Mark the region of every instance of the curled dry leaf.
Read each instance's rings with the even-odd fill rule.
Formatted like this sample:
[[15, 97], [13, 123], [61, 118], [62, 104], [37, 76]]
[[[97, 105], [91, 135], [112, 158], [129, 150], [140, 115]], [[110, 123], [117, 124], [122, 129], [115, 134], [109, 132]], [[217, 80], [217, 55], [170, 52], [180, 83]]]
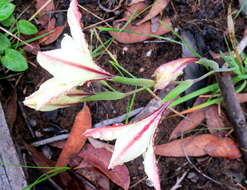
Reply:
[[68, 138], [66, 142], [63, 147], [63, 149], [56, 164], [56, 166], [65, 166], [69, 163], [70, 159], [79, 153], [79, 152], [85, 143], [87, 138], [83, 135], [82, 135], [86, 130], [91, 128], [92, 124], [91, 120], [91, 116], [90, 111], [87, 105], [85, 104], [83, 108], [77, 115], [74, 122], [72, 129]]
[[109, 170], [108, 167], [110, 160], [112, 156], [112, 153], [102, 148], [100, 149], [95, 149], [92, 145], [88, 144], [86, 144], [83, 149], [78, 155], [81, 159], [82, 158], [88, 162], [103, 173], [110, 179], [115, 183], [124, 189], [128, 189], [129, 188], [130, 180], [129, 172], [126, 166], [124, 165], [114, 167], [114, 169]]
[[[223, 137], [227, 134], [227, 131], [225, 130], [220, 129], [222, 128], [229, 127], [230, 125], [229, 120], [228, 122], [226, 116], [223, 111], [220, 116], [217, 105], [213, 105], [209, 107], [208, 108], [205, 112], [206, 121], [208, 129], [211, 134]], [[224, 124], [227, 123], [228, 123], [228, 125]]]
[[99, 171], [96, 169], [89, 163], [85, 161], [81, 161], [84, 162], [84, 167], [76, 170], [76, 173], [80, 175], [85, 177], [86, 178], [91, 182], [96, 185], [99, 189], [104, 190], [110, 190], [110, 183], [108, 178]]
[[45, 30], [40, 32], [40, 34], [43, 34], [47, 32], [52, 32], [49, 35], [44, 37], [39, 40], [39, 43], [42, 45], [48, 45], [52, 43], [58, 39], [58, 38], [62, 33], [65, 27], [65, 25], [61, 25], [63, 26], [58, 26], [54, 28], [50, 29], [45, 29]]
[[190, 156], [194, 156], [194, 157], [207, 155], [207, 154], [213, 157], [219, 157], [232, 159], [236, 159], [241, 157], [241, 155], [239, 149], [237, 145], [234, 141], [229, 138], [225, 137], [225, 138], [220, 137], [209, 134], [203, 134], [201, 135], [195, 136], [191, 136], [183, 139], [175, 140], [171, 142], [166, 144], [158, 145], [155, 148], [155, 154], [157, 154], [163, 156], [184, 157], [185, 155]]
[[[200, 109], [188, 114], [185, 119], [181, 120], [174, 130], [172, 132], [169, 139], [170, 140], [177, 138], [177, 137], [182, 135], [185, 132], [189, 130], [191, 130], [198, 126], [205, 118], [205, 109]], [[197, 105], [198, 105], [204, 102], [204, 99], [202, 98], [197, 98], [196, 103], [195, 101], [194, 106]]]
[[[111, 36], [115, 38], [118, 41], [122, 43], [129, 44], [134, 43], [141, 42], [153, 37], [150, 35], [162, 35], [168, 32], [169, 32], [169, 30], [160, 25], [157, 31], [153, 33], [151, 30], [151, 22], [147, 22], [138, 26], [135, 26], [131, 24], [127, 25], [124, 29], [125, 30], [131, 31], [135, 33], [121, 32], [115, 32], [111, 31], [109, 32]], [[169, 18], [166, 18], [162, 19], [162, 23], [163, 22], [170, 26], [171, 26], [171, 22]], [[117, 24], [112, 27], [116, 28], [121, 28], [119, 24]]]
[[137, 23], [137, 25], [140, 25], [149, 20], [153, 18], [163, 11], [163, 8], [164, 10], [170, 1], [171, 0], [169, 0], [155, 0], [155, 1], [152, 6], [152, 7], [149, 12], [142, 20]]
[[115, 23], [126, 21], [127, 21], [132, 17], [135, 15], [136, 15], [142, 12], [147, 6], [145, 3], [141, 2], [134, 4], [128, 7], [127, 8], [124, 13], [124, 14], [123, 18], [120, 19], [115, 21]]

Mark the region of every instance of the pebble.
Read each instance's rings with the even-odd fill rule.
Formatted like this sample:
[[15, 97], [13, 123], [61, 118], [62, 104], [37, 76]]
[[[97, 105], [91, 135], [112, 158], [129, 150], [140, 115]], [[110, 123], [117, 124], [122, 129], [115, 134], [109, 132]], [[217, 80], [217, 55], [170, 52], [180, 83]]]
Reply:
[[152, 54], [152, 50], [149, 50], [146, 54], [147, 57], [150, 57]]
[[188, 172], [187, 178], [191, 180], [192, 182], [197, 183], [199, 179], [198, 175], [194, 172], [190, 172], [189, 174]]

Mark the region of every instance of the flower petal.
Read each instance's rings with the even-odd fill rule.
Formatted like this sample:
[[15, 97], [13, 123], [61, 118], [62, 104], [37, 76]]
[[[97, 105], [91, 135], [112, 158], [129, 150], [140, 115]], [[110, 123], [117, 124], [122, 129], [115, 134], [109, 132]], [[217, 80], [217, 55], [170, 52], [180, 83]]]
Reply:
[[87, 43], [85, 39], [85, 36], [83, 32], [82, 33], [81, 24], [81, 14], [78, 9], [78, 1], [76, 0], [72, 0], [69, 7], [67, 14], [68, 19], [68, 23], [70, 27], [71, 34], [76, 43], [78, 48], [84, 53], [82, 54], [86, 54], [90, 55], [90, 54]]
[[35, 92], [31, 95], [30, 96], [25, 98], [24, 103], [25, 105], [37, 110], [44, 111], [50, 111], [56, 109], [70, 106], [72, 104], [79, 103], [83, 97], [87, 96], [88, 94], [83, 92], [82, 90], [78, 90], [74, 88], [75, 84], [73, 83], [67, 84], [61, 83], [57, 80], [54, 78], [48, 80], [40, 86], [39, 90]]
[[153, 75], [155, 76], [156, 80], [155, 89], [162, 89], [166, 87], [170, 82], [176, 80], [177, 77], [183, 73], [183, 70], [185, 66], [189, 63], [194, 62], [198, 60], [197, 58], [183, 58], [179, 59], [163, 64], [156, 69]]
[[153, 138], [149, 144], [147, 151], [144, 153], [143, 158], [144, 156], [144, 161], [143, 161], [145, 173], [146, 173], [149, 179], [153, 184], [156, 190], [160, 190], [161, 189], [160, 185], [160, 181], [158, 168], [156, 162], [156, 160], [153, 147]]
[[129, 127], [132, 127], [130, 126], [128, 127], [125, 125], [115, 125], [111, 126], [107, 126], [99, 128], [91, 129], [87, 130], [84, 134], [85, 136], [89, 136], [95, 138], [103, 140], [114, 140], [125, 134], [128, 130]]
[[162, 114], [164, 110], [169, 103], [165, 103], [158, 109], [148, 116], [141, 120], [131, 124], [116, 126], [109, 126], [97, 129], [92, 129], [85, 132], [84, 135], [91, 136], [95, 138], [98, 138], [106, 140], [110, 140], [117, 139], [115, 145], [113, 155], [108, 168], [112, 168], [117, 165], [120, 165], [133, 159], [139, 156], [145, 152], [152, 137], [159, 123]]

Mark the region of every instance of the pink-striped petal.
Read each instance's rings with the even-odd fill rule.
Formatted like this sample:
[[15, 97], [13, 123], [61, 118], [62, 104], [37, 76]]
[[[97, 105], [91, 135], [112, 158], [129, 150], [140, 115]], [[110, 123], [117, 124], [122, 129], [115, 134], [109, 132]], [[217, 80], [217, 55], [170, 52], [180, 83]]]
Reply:
[[89, 94], [75, 88], [73, 83], [68, 84], [64, 83], [60, 83], [54, 78], [48, 80], [40, 86], [39, 90], [35, 92], [31, 95], [30, 96], [25, 98], [24, 103], [27, 106], [37, 110], [44, 111], [50, 111], [56, 109], [65, 107], [82, 102], [82, 98], [88, 96]]
[[131, 124], [116, 126], [109, 126], [97, 129], [91, 129], [83, 133], [88, 136], [91, 136], [95, 138], [99, 138], [105, 140], [110, 140], [117, 139], [115, 145], [114, 151], [109, 165], [109, 169], [134, 159], [142, 154], [146, 151], [150, 141], [159, 123], [162, 114], [168, 103], [162, 105], [159, 109], [155, 110], [153, 113], [141, 120]]
[[198, 61], [198, 59], [196, 58], [183, 58], [179, 59], [163, 64], [156, 69], [153, 75], [156, 79], [155, 89], [162, 89], [166, 87], [169, 83], [175, 80], [176, 80], [177, 77], [183, 73], [183, 70], [186, 65], [192, 62]]
[[145, 173], [147, 174], [148, 178], [152, 183], [156, 190], [161, 190], [160, 183], [159, 173], [154, 152], [153, 143], [153, 139], [151, 139], [151, 141], [146, 152], [144, 153], [143, 158], [144, 156], [144, 161], [143, 161]]

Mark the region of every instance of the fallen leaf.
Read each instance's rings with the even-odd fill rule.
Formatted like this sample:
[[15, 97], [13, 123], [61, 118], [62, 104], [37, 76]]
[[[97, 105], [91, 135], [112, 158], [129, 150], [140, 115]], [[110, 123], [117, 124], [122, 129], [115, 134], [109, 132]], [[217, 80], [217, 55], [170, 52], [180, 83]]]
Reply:
[[63, 147], [63, 149], [60, 155], [56, 164], [56, 166], [65, 166], [69, 163], [70, 159], [79, 153], [79, 152], [85, 143], [87, 138], [83, 135], [82, 135], [86, 130], [91, 128], [92, 123], [91, 120], [91, 116], [90, 111], [87, 105], [85, 104], [82, 110], [78, 113], [76, 117], [72, 128], [69, 136], [66, 142]]
[[219, 114], [217, 105], [211, 105], [213, 106], [209, 106], [207, 110], [205, 112], [206, 121], [207, 127], [208, 128], [210, 133], [214, 135], [224, 137], [227, 133], [227, 131], [225, 130], [221, 130], [221, 128], [230, 127], [224, 124], [227, 123], [227, 119], [223, 111], [220, 116]]
[[[185, 132], [189, 130], [191, 130], [198, 126], [205, 118], [205, 109], [202, 109], [194, 111], [193, 112], [188, 114], [183, 120], [181, 120], [174, 130], [172, 132], [169, 139], [170, 140], [174, 139], [180, 136]], [[196, 103], [195, 101], [194, 106], [198, 105], [204, 102], [204, 99], [200, 98], [197, 98]]]
[[96, 169], [89, 163], [85, 161], [82, 161], [84, 166], [81, 168], [76, 170], [76, 173], [81, 174], [79, 175], [83, 176], [88, 179], [91, 183], [96, 184], [94, 185], [98, 187], [98, 189], [106, 190], [110, 190], [110, 183], [108, 178], [99, 171]]
[[201, 134], [203, 135], [193, 136], [187, 137], [183, 139], [175, 140], [171, 142], [166, 144], [158, 145], [155, 148], [155, 154], [157, 154], [163, 156], [183, 157], [186, 155], [195, 157], [207, 155], [207, 154], [213, 157], [219, 157], [233, 159], [240, 158], [241, 156], [239, 149], [237, 145], [234, 141], [227, 137], [224, 138], [216, 136], [209, 134]]
[[152, 7], [149, 12], [142, 20], [137, 23], [137, 25], [140, 25], [149, 20], [153, 18], [163, 11], [166, 7], [170, 1], [171, 0], [155, 0], [155, 1], [152, 6]]
[[243, 103], [247, 102], [247, 93], [240, 93], [236, 95], [238, 100], [240, 103]]
[[115, 21], [116, 23], [118, 22], [127, 21], [132, 17], [135, 15], [137, 15], [141, 13], [147, 6], [145, 3], [141, 2], [134, 4], [128, 7], [127, 8], [124, 13], [124, 14], [123, 18], [120, 19]]
[[144, 2], [146, 0], [133, 0], [127, 5], [131, 6], [130, 5], [136, 4], [140, 2]]
[[26, 51], [25, 52], [33, 53], [31, 54], [37, 55], [37, 52], [40, 51], [40, 47], [38, 42], [36, 41], [29, 44], [30, 45], [26, 45], [22, 48]]
[[[24, 145], [28, 152], [30, 152], [33, 160], [37, 166], [42, 167], [54, 167], [55, 163], [54, 161], [50, 160], [43, 155], [44, 154], [38, 151], [32, 146], [24, 142]], [[45, 172], [49, 171], [49, 169], [40, 168], [41, 171]]]
[[97, 149], [98, 148], [103, 148], [111, 152], [113, 152], [114, 148], [114, 146], [110, 144], [102, 142], [102, 141], [94, 139], [94, 138], [89, 137], [88, 140], [93, 147]]
[[49, 35], [44, 37], [39, 40], [39, 43], [42, 45], [48, 45], [52, 43], [57, 40], [60, 35], [62, 34], [65, 27], [65, 25], [61, 25], [63, 26], [58, 26], [50, 30], [51, 29], [47, 29], [43, 31], [42, 32], [42, 33], [51, 32]]
[[[53, 167], [55, 166], [55, 162], [47, 158], [40, 152], [30, 145], [26, 143], [24, 143], [25, 148], [31, 153], [33, 161], [34, 161], [37, 166], [42, 167]], [[54, 181], [65, 189], [81, 190], [80, 186], [75, 179], [72, 178], [68, 172], [63, 172], [58, 175], [53, 177]], [[38, 168], [44, 173], [45, 173], [49, 171], [49, 169], [43, 168]]]
[[9, 127], [13, 127], [14, 124], [16, 120], [17, 110], [17, 95], [15, 90], [13, 90], [7, 101], [6, 110], [6, 114], [5, 112], [7, 122], [9, 126]]
[[109, 170], [108, 167], [110, 160], [112, 156], [112, 153], [102, 148], [98, 149], [95, 149], [92, 145], [88, 144], [86, 144], [78, 155], [81, 158], [87, 161], [88, 162], [103, 173], [110, 179], [115, 183], [121, 187], [125, 189], [127, 189], [129, 188], [130, 180], [129, 172], [126, 166], [124, 165], [114, 167], [114, 169]]
[[[36, 0], [36, 2], [35, 6], [37, 11], [40, 9], [42, 10], [39, 13], [40, 16], [38, 18], [39, 23], [43, 26], [46, 26], [49, 22], [51, 20], [50, 16], [51, 14], [51, 10], [52, 12], [55, 8], [53, 0]], [[47, 4], [45, 7], [44, 5], [47, 3]]]
[[[153, 37], [149, 35], [162, 35], [168, 32], [169, 32], [169, 30], [160, 25], [158, 29], [155, 33], [152, 33], [151, 28], [151, 22], [147, 22], [138, 26], [135, 26], [131, 24], [127, 25], [124, 29], [124, 30], [128, 30], [134, 32], [134, 33], [121, 32], [117, 32], [111, 31], [109, 32], [111, 36], [115, 38], [117, 41], [125, 44], [129, 44], [134, 43], [141, 42]], [[171, 26], [171, 22], [169, 18], [166, 18], [161, 21], [163, 22], [170, 26]], [[117, 28], [121, 29], [120, 28], [120, 25], [118, 24], [117, 24], [112, 27]]]

